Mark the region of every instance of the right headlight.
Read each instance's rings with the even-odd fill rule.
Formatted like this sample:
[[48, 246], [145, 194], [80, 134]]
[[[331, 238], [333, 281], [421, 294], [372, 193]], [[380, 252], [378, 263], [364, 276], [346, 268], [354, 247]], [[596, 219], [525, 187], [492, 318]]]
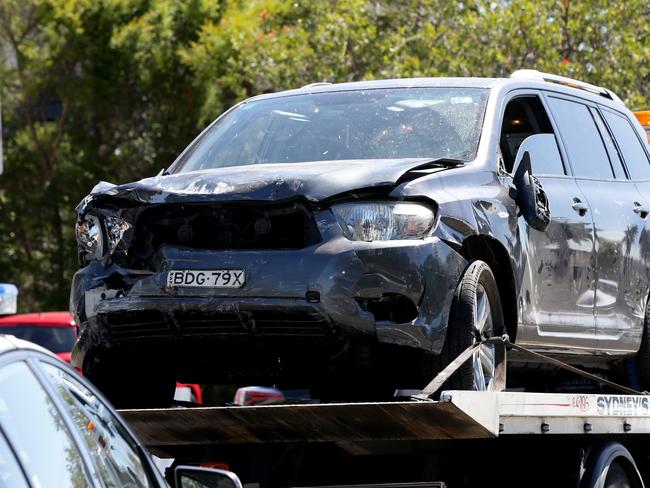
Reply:
[[104, 253], [104, 239], [101, 224], [98, 217], [91, 215], [86, 215], [77, 221], [75, 231], [77, 241], [86, 259], [101, 259]]
[[131, 230], [130, 224], [121, 218], [116, 216], [110, 216], [100, 217], [88, 214], [78, 220], [76, 226], [76, 238], [86, 260], [99, 260], [103, 258], [105, 254], [113, 254], [126, 233]]
[[332, 210], [344, 234], [348, 239], [360, 241], [391, 240], [422, 239], [428, 236], [434, 224], [435, 214], [433, 210], [426, 206], [415, 202], [361, 202], [359, 203], [347, 203], [333, 206]]

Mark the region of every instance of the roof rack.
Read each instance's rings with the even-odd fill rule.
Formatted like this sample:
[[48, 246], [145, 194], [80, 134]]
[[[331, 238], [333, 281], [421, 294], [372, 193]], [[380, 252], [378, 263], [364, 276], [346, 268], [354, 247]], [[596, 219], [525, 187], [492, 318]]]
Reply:
[[570, 78], [530, 69], [523, 69], [513, 72], [509, 78], [528, 80], [547, 82], [554, 83], [582, 90], [594, 94], [622, 103], [621, 99], [616, 94], [605, 88]]
[[320, 86], [325, 86], [333, 84], [330, 82], [315, 82], [303, 86], [301, 87], [302, 89], [315, 87]]

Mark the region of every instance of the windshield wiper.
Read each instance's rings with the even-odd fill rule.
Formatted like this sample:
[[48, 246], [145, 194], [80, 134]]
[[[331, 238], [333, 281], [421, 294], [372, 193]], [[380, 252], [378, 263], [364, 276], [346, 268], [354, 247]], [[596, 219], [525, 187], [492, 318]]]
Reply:
[[424, 160], [422, 163], [410, 168], [401, 175], [396, 182], [396, 186], [405, 182], [414, 180], [422, 176], [415, 174], [420, 171], [437, 168], [452, 168], [461, 166], [467, 162], [463, 160], [450, 158], [437, 158], [439, 159]]
[[437, 159], [432, 159], [424, 162], [414, 167], [409, 169], [409, 172], [433, 168], [442, 167], [447, 168], [451, 167], [455, 167], [463, 165], [466, 161], [465, 160], [450, 158], [439, 158]]

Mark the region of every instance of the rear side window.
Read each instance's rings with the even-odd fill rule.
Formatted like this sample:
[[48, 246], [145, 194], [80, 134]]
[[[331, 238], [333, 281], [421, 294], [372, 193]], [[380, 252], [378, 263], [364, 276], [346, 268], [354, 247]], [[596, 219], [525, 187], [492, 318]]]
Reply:
[[621, 157], [609, 131], [602, 118], [598, 110], [592, 108], [591, 111], [593, 117], [603, 138], [616, 179], [623, 180], [627, 179], [621, 158]]
[[639, 180], [644, 179], [650, 179], [650, 164], [646, 153], [635, 131], [630, 123], [626, 118], [608, 111], [603, 111], [604, 116], [612, 131], [621, 151], [630, 175], [631, 179]]
[[550, 97], [549, 101], [554, 116], [559, 128], [561, 136], [565, 143], [567, 152], [574, 171], [574, 176], [579, 177], [604, 178], [611, 179], [613, 174], [605, 147], [595, 122], [587, 106], [576, 102]]
[[21, 339], [33, 342], [55, 353], [70, 352], [76, 339], [75, 331], [72, 327], [66, 326], [66, 327], [42, 325], [22, 324], [16, 324], [16, 325], [4, 327], [0, 330], [3, 334], [9, 334]]

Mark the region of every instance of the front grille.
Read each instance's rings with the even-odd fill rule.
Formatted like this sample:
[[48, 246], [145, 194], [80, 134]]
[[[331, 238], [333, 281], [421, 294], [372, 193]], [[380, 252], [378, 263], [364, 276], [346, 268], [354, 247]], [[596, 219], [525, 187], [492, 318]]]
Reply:
[[282, 337], [295, 336], [302, 337], [327, 335], [331, 329], [329, 321], [324, 315], [316, 311], [301, 311], [285, 312], [262, 310], [235, 313], [230, 312], [180, 311], [167, 314], [157, 311], [121, 311], [99, 315], [107, 326], [116, 342], [129, 342], [141, 340], [171, 340], [175, 338], [204, 338], [260, 336]]
[[179, 330], [180, 335], [184, 337], [205, 337], [221, 335], [245, 335], [247, 330], [243, 322], [236, 314], [230, 313], [181, 312], [177, 312], [172, 315], [174, 319], [174, 324]]
[[152, 207], [143, 211], [138, 218], [135, 227], [135, 252], [144, 262], [163, 245], [174, 245], [206, 250], [249, 249], [301, 249], [319, 242], [321, 237], [311, 211], [304, 203], [296, 201], [291, 203], [275, 204], [167, 204]]
[[114, 313], [100, 316], [107, 325], [112, 334], [113, 338], [116, 342], [121, 342], [125, 340], [151, 339], [172, 339], [172, 334], [164, 316], [161, 312], [153, 310], [139, 311]]

